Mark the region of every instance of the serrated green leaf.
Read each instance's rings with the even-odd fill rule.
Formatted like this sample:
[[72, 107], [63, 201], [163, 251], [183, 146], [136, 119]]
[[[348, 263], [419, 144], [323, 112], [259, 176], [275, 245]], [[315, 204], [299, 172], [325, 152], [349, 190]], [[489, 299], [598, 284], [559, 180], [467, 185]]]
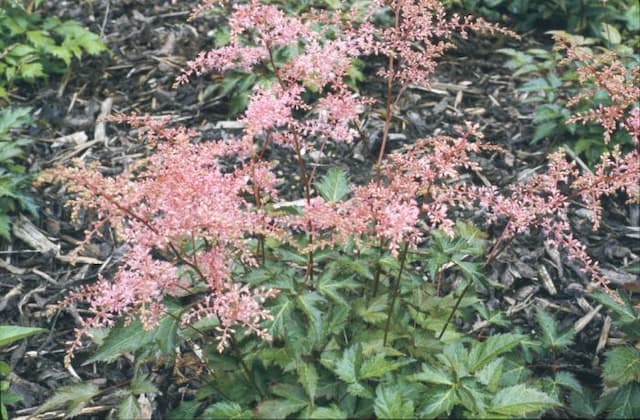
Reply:
[[317, 337], [322, 330], [323, 312], [319, 307], [322, 304], [327, 301], [318, 292], [308, 291], [297, 297], [296, 302], [298, 303], [298, 307], [303, 311], [308, 318]]
[[32, 121], [31, 112], [31, 108], [25, 107], [19, 107], [15, 108], [7, 108], [0, 110], [0, 139], [9, 139], [7, 135], [11, 129], [19, 128]]
[[491, 392], [495, 393], [498, 389], [502, 378], [502, 374], [503, 370], [504, 360], [502, 357], [498, 357], [487, 364], [479, 371], [476, 374], [476, 376], [481, 383], [487, 386], [487, 389]]
[[576, 417], [584, 418], [588, 419], [595, 418], [600, 414], [594, 405], [595, 399], [588, 388], [584, 388], [582, 392], [571, 392], [569, 398], [569, 405], [570, 409]]
[[[8, 345], [18, 340], [31, 336], [47, 332], [47, 330], [42, 328], [38, 328], [18, 326], [6, 325], [2, 325], [0, 328], [0, 346]], [[0, 220], [1, 223], [1, 217]]]
[[327, 272], [320, 276], [318, 280], [317, 289], [322, 295], [326, 296], [335, 302], [342, 305], [350, 306], [346, 296], [340, 290], [355, 290], [361, 286], [361, 284], [350, 278], [345, 279], [341, 279], [331, 270], [327, 270]]
[[484, 391], [478, 382], [473, 378], [467, 377], [465, 378], [461, 378], [456, 390], [458, 401], [470, 412], [477, 415], [486, 416], [486, 406], [485, 402], [488, 398], [488, 394]]
[[120, 325], [113, 328], [106, 339], [104, 340], [103, 345], [98, 348], [94, 355], [84, 362], [85, 365], [99, 361], [104, 361], [109, 362], [126, 353], [134, 352], [153, 341], [153, 334], [149, 331], [145, 331], [139, 319], [135, 319], [130, 325], [126, 326]]
[[625, 419], [640, 418], [640, 383], [629, 383], [612, 391], [603, 398], [607, 400], [607, 402], [604, 407], [607, 412], [607, 418], [614, 419]]
[[252, 412], [250, 410], [244, 409], [238, 404], [234, 402], [219, 402], [209, 406], [202, 414], [202, 418], [211, 419], [249, 419], [253, 418]]
[[557, 323], [553, 317], [546, 311], [539, 307], [536, 310], [536, 320], [542, 332], [542, 341], [547, 348], [556, 349], [563, 349], [569, 346], [573, 343], [573, 338], [575, 335], [574, 329], [569, 329], [562, 333], [559, 332]]
[[368, 358], [363, 361], [359, 371], [359, 377], [363, 379], [374, 378], [378, 378], [384, 376], [386, 373], [391, 372], [407, 364], [412, 363], [412, 359], [396, 361], [385, 360], [385, 353], [380, 353], [371, 358]]
[[202, 403], [198, 401], [182, 401], [177, 407], [168, 414], [168, 420], [178, 420], [191, 419], [196, 418], [196, 414]]
[[534, 144], [540, 140], [545, 138], [554, 133], [559, 126], [560, 123], [556, 121], [548, 121], [537, 125], [535, 129], [532, 141]]
[[617, 347], [605, 353], [606, 360], [605, 360], [602, 373], [604, 382], [611, 386], [621, 386], [631, 382], [640, 382], [640, 351], [630, 346], [624, 346], [622, 347]]
[[135, 397], [132, 395], [128, 395], [118, 406], [118, 419], [136, 419], [140, 417], [140, 408]]
[[449, 416], [453, 408], [458, 401], [455, 393], [455, 389], [450, 387], [434, 387], [430, 392], [426, 400], [426, 405], [419, 411], [419, 416], [425, 418], [431, 418], [442, 417], [443, 413]]
[[72, 55], [71, 51], [67, 48], [62, 46], [56, 46], [52, 46], [48, 48], [48, 52], [55, 57], [63, 61], [66, 66], [70, 65], [72, 59]]
[[436, 358], [453, 371], [458, 378], [468, 376], [468, 361], [469, 355], [461, 340], [457, 340], [445, 346], [441, 354], [437, 354]]
[[397, 390], [392, 388], [392, 384], [388, 386], [380, 384], [376, 390], [376, 396], [374, 402], [374, 410], [375, 414], [378, 419], [410, 419], [414, 418], [414, 408], [413, 401], [404, 399]]
[[381, 294], [371, 300], [367, 306], [365, 306], [366, 302], [362, 301], [356, 305], [356, 314], [362, 318], [362, 320], [370, 324], [378, 324], [385, 321], [387, 317], [385, 310], [387, 305], [388, 295], [386, 294]]
[[578, 380], [576, 379], [575, 375], [570, 372], [561, 371], [556, 373], [555, 379], [555, 383], [560, 386], [575, 392], [582, 392], [582, 386]]
[[413, 380], [435, 384], [441, 385], [454, 386], [454, 379], [449, 373], [444, 371], [437, 367], [424, 364], [423, 363], [421, 371], [413, 375], [411, 375], [410, 379]]
[[58, 389], [53, 396], [46, 400], [38, 409], [35, 413], [41, 413], [56, 409], [60, 409], [67, 406], [72, 406], [76, 409], [86, 404], [101, 391], [97, 385], [90, 383], [79, 383]]
[[617, 45], [621, 43], [622, 37], [620, 33], [615, 26], [604, 22], [601, 22], [601, 32], [604, 38], [612, 45]]
[[617, 315], [622, 323], [631, 323], [638, 320], [638, 313], [633, 308], [626, 305], [622, 305], [605, 293], [601, 292], [597, 292], [589, 296], [595, 299], [600, 303], [601, 303], [609, 309], [615, 312], [615, 315]]
[[37, 48], [44, 48], [48, 49], [56, 43], [46, 32], [39, 30], [26, 31], [26, 36], [30, 43], [34, 45]]
[[350, 191], [348, 176], [344, 170], [340, 168], [330, 168], [327, 172], [316, 185], [316, 187], [320, 195], [328, 202], [336, 202], [340, 201], [348, 195]]
[[157, 387], [148, 379], [146, 375], [137, 375], [132, 379], [130, 384], [129, 389], [132, 393], [136, 395], [148, 393], [157, 393], [158, 391]]
[[44, 69], [42, 64], [38, 62], [33, 62], [35, 63], [30, 63], [24, 64], [20, 66], [20, 77], [28, 81], [32, 80], [36, 78], [40, 78], [45, 77]]
[[311, 402], [314, 403], [315, 401], [318, 384], [318, 379], [319, 379], [317, 371], [314, 365], [307, 363], [300, 363], [297, 368], [298, 376], [298, 380], [305, 390], [306, 393], [309, 397]]
[[560, 405], [558, 401], [545, 393], [524, 384], [520, 384], [507, 388], [502, 389], [494, 396], [489, 409], [496, 414], [511, 416], [525, 416], [530, 413], [541, 412]]
[[520, 334], [506, 333], [491, 336], [485, 341], [481, 343], [474, 343], [469, 354], [468, 362], [469, 366], [472, 371], [477, 371], [502, 354], [509, 351], [518, 345], [526, 337]]
[[283, 399], [273, 399], [269, 400], [265, 400], [258, 404], [256, 408], [256, 416], [259, 418], [269, 419], [276, 418], [283, 419], [292, 414], [300, 411], [307, 406], [307, 403], [298, 401], [294, 401]]
[[348, 417], [346, 413], [345, 413], [338, 407], [334, 403], [329, 407], [317, 407], [312, 413], [310, 417], [312, 419], [347, 419]]
[[358, 397], [369, 399], [373, 399], [373, 393], [367, 387], [360, 383], [352, 383], [347, 386], [347, 392], [352, 395]]
[[341, 380], [347, 383], [354, 383], [358, 381], [358, 372], [361, 360], [361, 348], [358, 344], [344, 350], [342, 357], [336, 362], [334, 371]]
[[0, 238], [2, 238], [8, 241], [12, 240], [11, 239], [11, 236], [10, 219], [8, 215], [0, 213]]

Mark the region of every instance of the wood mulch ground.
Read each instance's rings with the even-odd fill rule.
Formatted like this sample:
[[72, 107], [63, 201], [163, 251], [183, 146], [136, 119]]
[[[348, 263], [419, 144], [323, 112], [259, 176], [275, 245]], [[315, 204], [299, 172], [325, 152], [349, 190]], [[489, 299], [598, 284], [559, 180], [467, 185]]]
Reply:
[[[172, 85], [185, 61], [207, 46], [211, 23], [204, 20], [185, 22], [194, 1], [136, 0], [96, 0], [88, 2], [68, 1], [45, 1], [42, 7], [46, 13], [79, 20], [104, 37], [112, 54], [81, 61], [66, 77], [17, 89], [12, 104], [31, 106], [41, 122], [25, 134], [34, 141], [27, 160], [33, 173], [57, 165], [69, 165], [72, 158], [98, 161], [104, 174], [115, 174], [146, 152], [129, 129], [99, 121], [99, 116], [118, 112], [172, 116], [175, 122], [200, 128], [209, 139], [233, 134], [233, 120], [226, 115], [225, 98], [203, 94], [212, 81], [205, 78], [175, 90]], [[56, 304], [71, 289], [114, 271], [123, 250], [106, 239], [86, 247], [74, 265], [67, 256], [82, 238], [90, 215], [73, 222], [64, 204], [67, 195], [64, 188], [49, 186], [33, 190], [43, 215], [37, 220], [17, 218], [14, 242], [0, 245], [0, 324], [46, 327], [51, 332], [0, 350], [0, 359], [11, 361], [13, 389], [24, 398], [13, 417], [29, 416], [55, 389], [84, 379], [108, 388], [127, 379], [132, 366], [124, 359], [112, 365], [80, 365], [86, 354], [79, 354], [71, 370], [63, 366], [64, 345], [71, 337], [82, 309], [58, 311]], [[411, 86], [403, 100], [394, 129], [392, 147], [398, 147], [420, 136], [452, 133], [452, 127], [466, 121], [479, 122], [487, 140], [499, 144], [509, 151], [505, 156], [485, 160], [480, 178], [502, 186], [522, 179], [545, 163], [545, 157], [555, 146], [544, 143], [531, 147], [532, 109], [521, 104], [517, 84], [495, 49], [504, 46], [525, 48], [513, 40], [497, 46], [495, 41], [473, 38], [445, 57], [429, 87]], [[614, 331], [603, 329], [606, 314], [583, 297], [588, 282], [574, 265], [543, 248], [537, 238], [520, 238], [495, 262], [490, 276], [507, 287], [500, 296], [487, 297], [488, 305], [505, 310], [526, 330], [534, 327], [532, 306], [543, 304], [560, 314], [561, 325], [580, 328], [575, 353], [567, 354], [558, 361], [581, 376], [595, 379], [599, 362], [597, 344], [602, 335], [612, 343], [619, 339]], [[612, 277], [624, 275], [617, 268], [640, 256], [639, 208], [628, 210], [609, 200], [603, 227], [592, 233], [587, 217], [579, 212], [573, 215], [591, 254]], [[367, 145], [375, 148], [376, 132], [382, 122], [372, 113], [365, 128], [367, 141], [354, 146], [327, 147], [322, 154], [307, 154], [309, 160], [319, 171], [336, 165], [349, 169], [353, 181], [365, 181], [372, 169]], [[285, 178], [295, 171], [294, 161], [283, 151], [275, 150], [268, 158], [279, 162], [277, 172]], [[115, 401], [107, 392], [96, 406], [85, 408], [84, 414], [104, 417]], [[173, 397], [165, 393], [164, 402], [155, 402], [154, 414], [161, 418]], [[301, 198], [299, 186], [293, 183], [287, 199]], [[42, 414], [39, 418], [61, 417], [60, 412]], [[555, 290], [544, 279], [551, 276]], [[473, 330], [478, 331], [484, 326], [478, 323]]]

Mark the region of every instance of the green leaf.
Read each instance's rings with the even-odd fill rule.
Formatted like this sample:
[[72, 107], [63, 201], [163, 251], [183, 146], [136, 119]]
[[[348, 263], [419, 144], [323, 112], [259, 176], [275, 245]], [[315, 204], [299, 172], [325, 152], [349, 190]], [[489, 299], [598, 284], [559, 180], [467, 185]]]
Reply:
[[486, 364], [478, 373], [477, 371], [476, 376], [481, 383], [487, 386], [487, 388], [490, 392], [495, 393], [498, 389], [502, 376], [504, 361], [503, 357], [499, 357]]
[[571, 392], [569, 399], [569, 406], [575, 417], [586, 418], [586, 419], [595, 418], [599, 415], [599, 411], [595, 408], [594, 403], [595, 399], [588, 388], [584, 388], [582, 392]]
[[58, 389], [53, 396], [46, 400], [38, 409], [36, 413], [42, 413], [44, 412], [62, 408], [68, 406], [67, 416], [71, 416], [75, 413], [79, 412], [86, 404], [101, 391], [97, 385], [90, 383], [79, 383]]
[[322, 197], [329, 202], [336, 202], [340, 201], [348, 195], [350, 191], [348, 176], [344, 170], [340, 168], [330, 168], [328, 171], [315, 186]]
[[72, 57], [72, 53], [68, 48], [61, 46], [52, 46], [48, 48], [48, 52], [55, 57], [63, 61], [66, 66], [70, 65]]
[[621, 43], [622, 37], [620, 33], [615, 26], [602, 22], [601, 25], [601, 32], [603, 37], [612, 45], [617, 45]]
[[269, 400], [265, 400], [258, 404], [256, 408], [256, 416], [259, 418], [270, 418], [268, 419], [276, 418], [283, 419], [292, 414], [300, 411], [308, 405], [306, 402], [286, 400], [287, 399], [273, 399]]
[[4, 325], [0, 327], [0, 346], [8, 345], [18, 340], [31, 336], [47, 332], [47, 330], [42, 328], [38, 328]]
[[360, 345], [355, 345], [343, 351], [343, 356], [337, 361], [334, 370], [337, 376], [343, 381], [347, 383], [354, 383], [358, 381], [358, 371], [362, 355]]
[[136, 395], [148, 393], [157, 393], [158, 391], [157, 387], [149, 380], [148, 380], [146, 375], [133, 376], [135, 377], [131, 381], [130, 387], [129, 388], [132, 393]]
[[533, 143], [535, 143], [542, 139], [543, 139], [553, 134], [556, 129], [560, 126], [560, 122], [556, 121], [548, 121], [536, 126], [532, 140]]
[[558, 401], [545, 393], [524, 384], [519, 384], [514, 386], [502, 389], [495, 395], [491, 403], [490, 410], [497, 414], [511, 416], [526, 416], [530, 413], [540, 412], [561, 405]]
[[317, 306], [327, 301], [318, 293], [310, 291], [308, 291], [298, 296], [296, 300], [300, 309], [303, 311], [308, 318], [315, 333], [318, 337], [322, 329], [323, 311]]
[[560, 386], [575, 392], [582, 392], [582, 386], [578, 380], [576, 379], [575, 375], [569, 372], [561, 371], [556, 373], [555, 379], [555, 383]]
[[118, 406], [118, 419], [136, 419], [140, 417], [140, 408], [135, 397], [132, 395], [130, 395], [122, 401]]
[[622, 386], [631, 382], [640, 382], [640, 351], [630, 346], [624, 346], [622, 347], [617, 347], [604, 353], [606, 358], [603, 368], [603, 379], [606, 384], [612, 386]]
[[191, 419], [196, 418], [196, 414], [198, 410], [202, 403], [198, 401], [182, 401], [177, 407], [168, 414], [168, 420], [178, 420]]
[[371, 399], [373, 398], [373, 395], [371, 391], [365, 386], [360, 383], [352, 383], [347, 386], [347, 392], [353, 396], [362, 398]]
[[564, 349], [572, 344], [575, 333], [571, 328], [563, 333], [559, 333], [557, 323], [553, 317], [546, 311], [539, 307], [536, 310], [536, 320], [542, 332], [542, 340], [547, 348], [556, 349]]
[[249, 419], [253, 418], [252, 413], [250, 410], [243, 409], [238, 403], [232, 402], [218, 402], [208, 407], [202, 414], [202, 418], [211, 419]]
[[12, 240], [11, 239], [11, 235], [10, 220], [9, 216], [0, 212], [0, 237], [8, 241]]
[[426, 400], [426, 404], [422, 410], [420, 410], [419, 415], [421, 417], [431, 418], [442, 417], [443, 413], [449, 416], [453, 408], [458, 401], [454, 388], [435, 387], [431, 391]]
[[374, 401], [374, 410], [375, 414], [378, 419], [410, 419], [414, 418], [414, 408], [413, 401], [409, 400], [404, 400], [398, 391], [392, 388], [393, 385], [386, 386], [381, 384], [376, 388], [376, 397]]
[[346, 413], [345, 413], [338, 407], [334, 403], [329, 407], [317, 407], [311, 414], [310, 418], [315, 419], [347, 419], [348, 417]]
[[600, 303], [601, 303], [609, 309], [612, 310], [622, 323], [631, 323], [638, 320], [638, 314], [632, 306], [626, 305], [622, 305], [605, 293], [601, 292], [596, 292], [590, 296], [595, 299]]
[[328, 270], [320, 276], [318, 280], [317, 290], [323, 295], [328, 297], [336, 303], [346, 306], [351, 306], [346, 298], [340, 291], [343, 290], [354, 290], [361, 286], [359, 283], [351, 279], [340, 279], [332, 270]]
[[458, 386], [456, 392], [458, 399], [463, 406], [473, 414], [484, 416], [486, 413], [486, 406], [485, 401], [488, 397], [488, 395], [481, 386], [474, 378], [467, 377], [465, 378], [461, 378]]
[[316, 402], [315, 401], [318, 384], [318, 374], [316, 369], [314, 365], [307, 363], [302, 363], [304, 364], [299, 364], [297, 369], [298, 375], [298, 380], [305, 390], [306, 393], [309, 397], [312, 403]]
[[31, 123], [32, 119], [31, 114], [31, 108], [25, 107], [20, 107], [16, 108], [8, 108], [0, 110], [0, 139], [10, 139], [7, 135], [11, 129], [19, 128], [27, 124]]
[[30, 43], [34, 45], [35, 47], [48, 49], [54, 45], [55, 45], [55, 42], [46, 32], [39, 30], [26, 31], [26, 36]]
[[45, 77], [44, 69], [42, 64], [38, 62], [23, 64], [20, 68], [20, 77], [28, 81], [30, 81], [36, 78], [40, 78]]
[[153, 341], [153, 334], [149, 331], [145, 331], [142, 324], [139, 319], [135, 319], [130, 325], [126, 326], [120, 325], [113, 328], [104, 342], [98, 349], [93, 356], [82, 364], [85, 365], [99, 361], [104, 361], [109, 362], [124, 354], [134, 352]]
[[640, 384], [636, 383], [628, 383], [622, 387], [618, 388], [612, 392], [612, 397], [609, 404], [607, 406], [608, 414], [607, 418], [620, 419], [625, 419], [640, 418]]
[[537, 92], [546, 90], [550, 88], [549, 84], [547, 80], [543, 78], [537, 78], [528, 81], [521, 86], [518, 90], [525, 92]]
[[390, 361], [385, 359], [385, 353], [377, 353], [374, 357], [365, 359], [362, 364], [359, 371], [359, 377], [363, 379], [374, 378], [378, 378], [383, 376], [387, 373], [395, 370], [414, 361], [410, 359], [408, 359], [397, 361]]
[[416, 374], [410, 376], [410, 379], [413, 380], [435, 384], [441, 385], [454, 386], [454, 379], [449, 373], [442, 370], [437, 367], [430, 366], [426, 364], [422, 364], [422, 371]]
[[365, 307], [366, 302], [363, 300], [357, 303], [355, 307], [357, 315], [361, 317], [362, 320], [370, 324], [379, 324], [385, 321], [387, 317], [385, 310], [387, 305], [388, 298], [387, 294], [382, 294], [369, 301], [369, 305]]
[[483, 367], [495, 359], [500, 355], [511, 350], [518, 345], [526, 336], [519, 334], [506, 333], [491, 336], [485, 341], [481, 343], [474, 343], [474, 344], [469, 354], [468, 363], [471, 370], [475, 372]]

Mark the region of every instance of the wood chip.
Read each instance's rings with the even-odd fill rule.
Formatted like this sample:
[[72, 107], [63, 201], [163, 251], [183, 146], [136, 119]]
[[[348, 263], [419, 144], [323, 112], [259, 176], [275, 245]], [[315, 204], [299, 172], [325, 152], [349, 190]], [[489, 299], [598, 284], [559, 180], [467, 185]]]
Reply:
[[32, 222], [23, 215], [20, 215], [12, 224], [13, 235], [18, 238], [43, 254], [51, 254], [55, 255], [59, 252], [59, 247], [48, 239]]
[[542, 281], [543, 285], [548, 292], [549, 294], [553, 296], [557, 294], [557, 290], [549, 274], [544, 265], [540, 265], [538, 271], [538, 273]]
[[85, 143], [88, 139], [87, 134], [83, 131], [79, 131], [71, 134], [59, 137], [53, 140], [52, 141], [51, 147], [55, 148], [72, 144], [77, 146]]
[[604, 320], [603, 326], [600, 335], [595, 352], [596, 355], [602, 351], [605, 348], [608, 338], [612, 322], [612, 318], [607, 315]]
[[3, 268], [13, 274], [19, 275], [24, 274], [26, 270], [22, 268], [14, 266], [8, 262], [4, 260], [0, 259], [0, 268]]
[[108, 141], [106, 134], [106, 117], [110, 115], [113, 104], [113, 98], [108, 97], [101, 103], [100, 112], [98, 116], [96, 125], [94, 131], [94, 141], [107, 145]]
[[598, 313], [602, 308], [602, 305], [598, 305], [598, 306], [575, 322], [574, 327], [574, 331], [577, 333], [581, 332], [593, 319]]

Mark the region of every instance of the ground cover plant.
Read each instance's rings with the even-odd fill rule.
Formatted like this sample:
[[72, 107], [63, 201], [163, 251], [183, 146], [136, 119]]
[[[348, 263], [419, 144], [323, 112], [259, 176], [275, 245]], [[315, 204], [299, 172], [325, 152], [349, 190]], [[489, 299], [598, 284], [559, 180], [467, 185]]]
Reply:
[[[484, 140], [480, 128], [470, 123], [452, 132], [419, 139], [392, 154], [386, 148], [397, 104], [410, 83], [427, 83], [439, 57], [452, 45], [452, 39], [473, 32], [488, 32], [493, 36], [513, 36], [510, 32], [476, 18], [449, 16], [436, 0], [373, 1], [364, 17], [315, 9], [301, 15], [285, 14], [278, 6], [255, 1], [229, 5], [229, 45], [201, 53], [175, 82], [180, 86], [207, 72], [252, 71], [269, 74], [253, 87], [238, 138], [213, 141], [201, 138], [195, 130], [170, 124], [169, 120], [131, 115], [112, 118], [140, 129], [140, 140], [155, 152], [116, 177], [102, 175], [98, 166], [78, 161], [75, 167], [53, 169], [41, 182], [63, 181], [75, 195], [74, 209], [93, 208], [98, 219], [86, 238], [113, 233], [128, 245], [125, 258], [114, 278], [102, 278], [68, 297], [63, 305], [85, 304], [88, 311], [69, 350], [67, 364], [90, 337], [99, 347], [84, 363], [111, 362], [123, 354], [134, 354], [135, 376], [119, 389], [119, 418], [143, 417], [146, 396], [159, 391], [148, 375], [150, 360], [183, 378], [189, 391], [171, 413], [174, 418], [315, 417], [319, 418], [378, 417], [382, 418], [571, 415], [637, 416], [640, 375], [635, 348], [628, 346], [608, 351], [603, 375], [608, 387], [596, 406], [581, 378], [557, 365], [558, 355], [572, 345], [574, 334], [558, 324], [548, 309], [536, 309], [539, 332], [519, 330], [506, 315], [487, 306], [477, 294], [499, 293], [499, 285], [487, 272], [516, 236], [525, 235], [576, 261], [601, 292], [596, 298], [616, 311], [621, 329], [637, 324], [638, 313], [626, 294], [614, 294], [583, 244], [574, 235], [569, 212], [579, 203], [588, 209], [595, 230], [602, 216], [602, 196], [634, 204], [640, 200], [639, 119], [636, 67], [629, 77], [607, 78], [612, 104], [576, 114], [575, 121], [589, 120], [627, 132], [634, 147], [604, 153], [589, 172], [559, 151], [551, 155], [543, 169], [516, 184], [479, 185], [480, 157], [498, 159], [503, 149]], [[328, 142], [352, 142], [364, 133], [363, 116], [382, 107], [383, 128], [375, 165], [368, 183], [351, 185], [347, 172], [337, 167], [320, 174], [308, 156]], [[284, 201], [279, 181], [264, 155], [272, 148], [288, 149], [298, 163], [302, 200]], [[366, 58], [383, 62], [376, 75], [386, 87], [383, 98], [360, 96], [345, 80], [354, 60]], [[40, 408], [41, 412], [64, 406], [74, 415], [105, 389], [83, 383], [62, 389]], [[600, 57], [562, 40], [567, 55], [583, 61], [581, 83], [598, 76]], [[483, 335], [462, 330], [456, 321], [478, 315], [488, 323]], [[194, 19], [220, 6], [217, 2], [206, 2], [194, 12]]]

